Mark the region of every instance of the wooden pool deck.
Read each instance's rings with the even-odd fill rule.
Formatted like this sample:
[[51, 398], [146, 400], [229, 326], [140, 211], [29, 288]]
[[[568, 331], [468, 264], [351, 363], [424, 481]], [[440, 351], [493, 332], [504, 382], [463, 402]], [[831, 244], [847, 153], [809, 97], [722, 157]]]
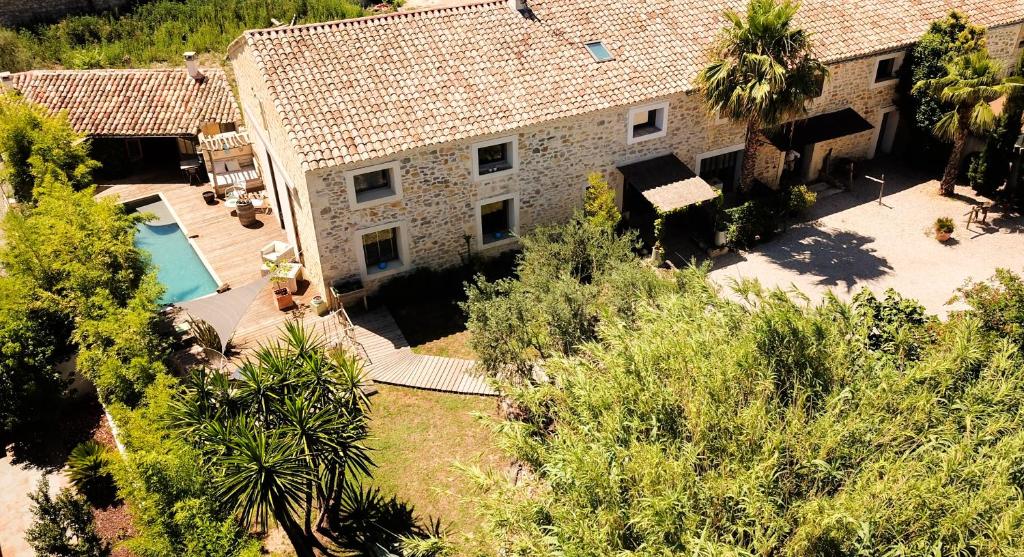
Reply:
[[[240, 322], [232, 339], [229, 355], [233, 361], [242, 360], [257, 346], [275, 341], [287, 320], [295, 318], [333, 342], [344, 336], [355, 343], [353, 349], [364, 358], [366, 370], [372, 380], [390, 384], [462, 394], [493, 395], [494, 391], [482, 378], [473, 373], [474, 361], [423, 355], [414, 353], [388, 311], [382, 308], [352, 315], [350, 328], [346, 334], [336, 317], [318, 318], [309, 306], [313, 296], [323, 294], [310, 287], [308, 282], [300, 281], [295, 308], [289, 311], [278, 310], [270, 289], [258, 296]], [[273, 241], [287, 241], [275, 214], [257, 214], [258, 225], [244, 228], [219, 199], [214, 205], [206, 205], [201, 193], [211, 188], [171, 182], [111, 185], [104, 188], [96, 197], [117, 197], [123, 202], [161, 195], [172, 210], [186, 234], [194, 240], [199, 252], [221, 285], [240, 287], [260, 278], [260, 248]]]

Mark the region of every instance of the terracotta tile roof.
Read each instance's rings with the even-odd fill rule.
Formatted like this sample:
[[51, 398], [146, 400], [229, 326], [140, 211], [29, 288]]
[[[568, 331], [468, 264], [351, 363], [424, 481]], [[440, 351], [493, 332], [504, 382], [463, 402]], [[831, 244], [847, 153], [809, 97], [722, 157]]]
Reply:
[[[724, 8], [743, 9], [744, 0], [528, 0], [530, 8], [524, 15], [510, 8], [506, 0], [303, 26], [248, 31], [232, 46], [231, 55], [250, 56], [261, 72], [290, 139], [306, 170], [384, 157], [414, 147], [507, 131], [542, 121], [658, 98], [690, 89], [711, 42], [724, 22], [721, 14]], [[814, 34], [819, 56], [831, 62], [902, 47], [918, 38], [930, 22], [955, 4], [982, 25], [995, 25], [1024, 20], [1024, 0], [804, 0], [799, 19]], [[615, 57], [611, 62], [595, 63], [583, 43], [601, 39]]]
[[13, 86], [28, 99], [55, 111], [66, 111], [73, 128], [92, 136], [176, 136], [196, 134], [201, 124], [208, 122], [240, 122], [239, 110], [224, 73], [221, 69], [201, 69], [206, 78], [201, 84], [189, 76], [185, 68], [175, 69], [116, 70], [34, 70], [13, 75]]

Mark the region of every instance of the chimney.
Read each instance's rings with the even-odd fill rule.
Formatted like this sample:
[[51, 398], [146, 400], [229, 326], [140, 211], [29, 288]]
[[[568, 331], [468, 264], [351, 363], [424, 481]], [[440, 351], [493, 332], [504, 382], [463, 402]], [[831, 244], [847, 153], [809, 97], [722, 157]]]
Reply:
[[13, 78], [10, 72], [5, 71], [0, 73], [0, 93], [14, 89], [13, 88]]
[[200, 71], [197, 64], [197, 56], [194, 51], [184, 52], [185, 65], [189, 75], [191, 77], [196, 81], [200, 83], [205, 80], [205, 76]]
[[527, 0], [508, 0], [509, 7], [514, 10], [521, 12], [527, 9]]

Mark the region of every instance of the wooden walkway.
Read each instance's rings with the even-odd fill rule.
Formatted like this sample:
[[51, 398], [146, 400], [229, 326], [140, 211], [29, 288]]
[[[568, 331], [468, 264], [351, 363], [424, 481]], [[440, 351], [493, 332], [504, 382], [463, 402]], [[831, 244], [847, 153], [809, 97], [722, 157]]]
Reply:
[[445, 392], [491, 396], [496, 394], [484, 378], [474, 373], [476, 361], [419, 354], [414, 353], [389, 312], [384, 307], [352, 316], [352, 321], [355, 328], [355, 340], [365, 352], [369, 360], [366, 369], [372, 380], [376, 382]]

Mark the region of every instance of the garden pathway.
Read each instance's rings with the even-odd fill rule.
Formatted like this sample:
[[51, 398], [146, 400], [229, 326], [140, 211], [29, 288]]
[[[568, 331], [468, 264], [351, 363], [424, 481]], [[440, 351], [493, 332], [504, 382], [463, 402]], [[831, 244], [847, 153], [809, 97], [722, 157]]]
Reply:
[[352, 316], [355, 339], [365, 353], [367, 359], [366, 370], [372, 380], [381, 383], [453, 393], [480, 395], [496, 395], [494, 391], [484, 378], [474, 373], [475, 361], [414, 353], [388, 310], [384, 308], [378, 308]]

